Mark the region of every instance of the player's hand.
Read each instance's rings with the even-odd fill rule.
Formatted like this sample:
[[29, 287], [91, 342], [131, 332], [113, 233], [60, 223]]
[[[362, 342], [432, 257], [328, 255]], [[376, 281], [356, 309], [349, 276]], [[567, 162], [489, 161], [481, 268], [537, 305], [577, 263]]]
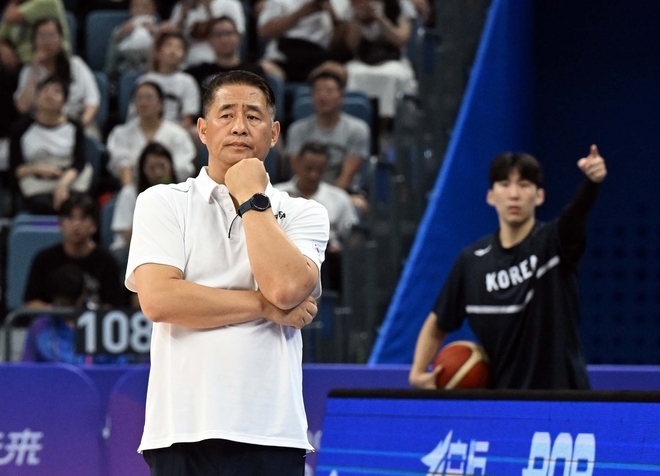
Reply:
[[268, 177], [263, 162], [257, 158], [247, 158], [241, 160], [237, 163], [229, 168], [225, 175], [225, 183], [229, 192], [237, 201], [239, 205], [250, 199], [256, 193], [264, 193], [268, 182]]
[[437, 389], [437, 379], [438, 375], [442, 372], [443, 368], [441, 365], [439, 365], [429, 372], [425, 372], [419, 373], [411, 372], [409, 377], [409, 381], [412, 386], [416, 388], [423, 389]]
[[318, 311], [316, 300], [310, 296], [297, 306], [289, 310], [282, 310], [273, 305], [269, 305], [267, 310], [266, 317], [270, 321], [283, 326], [289, 326], [297, 329], [301, 329], [312, 322]]
[[605, 179], [607, 172], [604, 159], [600, 155], [596, 145], [592, 145], [588, 156], [579, 160], [577, 164], [581, 171], [593, 182], [600, 183]]

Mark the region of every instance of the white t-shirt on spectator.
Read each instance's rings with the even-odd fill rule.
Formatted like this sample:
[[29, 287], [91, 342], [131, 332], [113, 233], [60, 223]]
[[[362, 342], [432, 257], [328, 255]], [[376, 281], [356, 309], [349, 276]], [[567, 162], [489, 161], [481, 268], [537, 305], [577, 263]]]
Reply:
[[113, 250], [128, 248], [129, 244], [126, 240], [123, 233], [132, 229], [134, 212], [137, 198], [137, 190], [134, 184], [130, 184], [123, 187], [118, 193], [116, 198], [114, 211], [111, 224], [111, 229], [114, 233], [114, 237], [110, 249]]
[[[108, 169], [115, 177], [120, 178], [122, 168], [127, 167], [137, 168], [140, 155], [148, 142], [140, 126], [140, 118], [135, 118], [124, 124], [115, 126], [108, 136], [107, 149], [109, 154]], [[161, 126], [153, 137], [152, 142], [158, 142], [171, 152], [177, 181], [185, 180], [195, 172], [195, 160], [197, 151], [189, 133], [184, 128], [177, 124], [163, 119]], [[134, 174], [137, 178], [137, 169]]]

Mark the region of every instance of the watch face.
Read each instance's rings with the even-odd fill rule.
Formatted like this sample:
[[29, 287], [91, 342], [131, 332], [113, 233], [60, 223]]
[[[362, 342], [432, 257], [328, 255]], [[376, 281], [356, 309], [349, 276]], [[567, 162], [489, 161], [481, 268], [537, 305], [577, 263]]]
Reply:
[[266, 195], [258, 193], [253, 196], [251, 201], [254, 208], [262, 211], [267, 209], [270, 205], [270, 201], [268, 197]]

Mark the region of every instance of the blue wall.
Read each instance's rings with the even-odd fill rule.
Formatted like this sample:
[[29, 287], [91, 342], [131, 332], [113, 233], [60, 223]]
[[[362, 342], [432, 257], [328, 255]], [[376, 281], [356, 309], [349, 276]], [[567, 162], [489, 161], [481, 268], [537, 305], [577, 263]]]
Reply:
[[660, 364], [660, 207], [657, 190], [660, 173], [658, 119], [660, 108], [660, 3], [656, 0], [611, 0], [607, 2], [543, 0], [525, 1], [494, 1], [452, 144], [404, 272], [370, 362], [410, 362], [417, 332], [460, 248], [495, 227], [495, 216], [483, 203], [487, 163], [496, 153], [506, 149], [526, 149], [538, 157], [545, 167], [547, 199], [537, 216], [544, 221], [555, 217], [569, 200], [583, 177], [575, 165], [578, 159], [586, 155], [590, 144], [597, 143], [610, 171], [590, 220], [588, 247], [580, 274], [582, 318], [581, 333], [588, 360], [592, 363]]
[[575, 161], [586, 154], [590, 143], [597, 143], [607, 163], [609, 174], [590, 220], [589, 243], [581, 271], [582, 340], [588, 359], [593, 363], [660, 364], [660, 207], [658, 199], [658, 180], [660, 176], [660, 160], [654, 155], [660, 146], [660, 30], [658, 26], [660, 2], [652, 0], [610, 0], [606, 2], [541, 0], [536, 2], [535, 26], [536, 34], [535, 112], [536, 120], [535, 151], [546, 167], [548, 196], [552, 198], [538, 213], [542, 218], [556, 215], [570, 197], [581, 176], [575, 169]]
[[405, 363], [411, 361], [418, 331], [431, 308], [454, 260], [461, 248], [483, 235], [492, 231], [496, 225], [496, 216], [484, 200], [488, 188], [487, 171], [491, 158], [503, 150], [530, 150], [533, 137], [532, 106], [533, 101], [532, 78], [532, 14], [531, 2], [507, 0], [493, 0], [461, 110], [447, 154], [404, 270], [370, 359], [370, 363]]

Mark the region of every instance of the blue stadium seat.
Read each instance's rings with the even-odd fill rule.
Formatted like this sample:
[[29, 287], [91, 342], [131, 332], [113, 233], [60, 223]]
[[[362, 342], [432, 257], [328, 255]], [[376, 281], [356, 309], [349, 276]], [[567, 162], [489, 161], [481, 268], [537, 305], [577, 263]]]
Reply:
[[43, 249], [56, 244], [62, 241], [62, 236], [58, 227], [53, 227], [25, 224], [19, 224], [11, 228], [7, 241], [7, 270], [6, 281], [7, 285], [6, 298], [7, 309], [12, 309], [22, 306], [23, 298], [32, 260], [37, 253]]
[[121, 123], [125, 123], [131, 101], [134, 86], [138, 78], [142, 73], [138, 71], [129, 71], [124, 73], [120, 77], [118, 87], [118, 118]]
[[116, 196], [113, 196], [105, 202], [101, 209], [100, 213], [99, 226], [100, 244], [105, 250], [109, 250], [113, 241], [114, 235], [111, 228], [116, 202]]
[[97, 71], [102, 71], [104, 66], [107, 49], [112, 32], [115, 28], [128, 19], [131, 16], [127, 10], [97, 10], [91, 12], [87, 17], [86, 21], [85, 38], [85, 55], [86, 61], [92, 70]]
[[267, 77], [269, 84], [273, 90], [275, 96], [276, 116], [276, 120], [282, 121], [284, 117], [284, 104], [285, 86], [283, 81], [279, 78], [275, 76], [271, 75], [267, 75]]
[[74, 13], [68, 10], [65, 13], [68, 26], [69, 30], [71, 47], [71, 54], [76, 54], [77, 48], [76, 49], [77, 42], [76, 44], [77, 36], [77, 20]]
[[108, 123], [109, 107], [109, 83], [107, 75], [104, 72], [94, 71], [95, 78], [100, 92], [100, 102], [98, 111], [96, 117], [97, 124], [102, 134], [104, 134]]
[[42, 226], [49, 227], [47, 226], [58, 227], [58, 217], [54, 215], [41, 215], [33, 214], [25, 212], [19, 212], [14, 218], [12, 222], [12, 227], [15, 227], [19, 225], [29, 225]]
[[[373, 113], [370, 100], [363, 93], [355, 92], [347, 92], [345, 96], [342, 108], [344, 112], [364, 120], [373, 130]], [[298, 120], [314, 114], [314, 109], [311, 96], [300, 95], [293, 103], [292, 110], [293, 120]]]
[[104, 164], [104, 157], [107, 152], [106, 148], [102, 143], [95, 139], [86, 135], [85, 137], [86, 157], [87, 161], [93, 166], [93, 174], [91, 186], [89, 191], [90, 195], [94, 196], [98, 189], [101, 177], [103, 164]]

